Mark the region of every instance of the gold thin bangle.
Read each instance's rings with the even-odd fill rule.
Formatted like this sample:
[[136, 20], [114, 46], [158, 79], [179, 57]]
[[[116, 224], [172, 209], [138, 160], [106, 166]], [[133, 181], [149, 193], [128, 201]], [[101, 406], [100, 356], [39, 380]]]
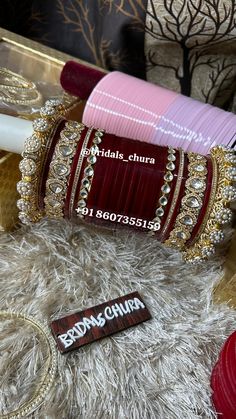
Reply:
[[81, 212], [81, 211], [85, 206], [86, 208], [86, 203], [91, 187], [94, 175], [94, 170], [93, 166], [96, 162], [97, 160], [97, 156], [99, 153], [99, 149], [98, 145], [102, 142], [102, 138], [104, 134], [104, 130], [99, 130], [95, 131], [94, 136], [91, 147], [90, 147], [87, 159], [86, 164], [80, 186], [80, 190], [76, 210], [77, 214], [80, 218], [84, 218], [84, 217]]
[[171, 147], [168, 147], [168, 151], [167, 160], [165, 167], [165, 172], [162, 186], [161, 187], [160, 193], [158, 198], [157, 207], [155, 211], [155, 217], [151, 220], [154, 224], [152, 231], [150, 231], [150, 235], [154, 235], [156, 231], [160, 230], [161, 229], [162, 219], [163, 215], [164, 217], [166, 205], [168, 204], [168, 200], [171, 189], [171, 184], [174, 178], [173, 172], [175, 169], [176, 154], [176, 150]]
[[28, 402], [23, 403], [20, 407], [13, 411], [6, 414], [0, 415], [0, 419], [11, 419], [24, 418], [26, 417], [40, 407], [46, 397], [53, 386], [57, 369], [57, 356], [54, 341], [46, 325], [44, 325], [34, 319], [30, 316], [20, 313], [4, 311], [0, 311], [0, 318], [10, 320], [12, 319], [15, 320], [19, 319], [29, 324], [39, 333], [47, 345], [48, 352], [48, 356], [46, 361], [44, 364], [44, 369], [42, 377], [38, 386], [33, 395]]
[[28, 80], [24, 77], [4, 67], [0, 67], [0, 75], [3, 74], [3, 81], [0, 81], [0, 100], [7, 103], [23, 105], [35, 104], [39, 102], [42, 98], [41, 93], [37, 89], [36, 84]]
[[170, 208], [164, 225], [162, 230], [161, 235], [160, 241], [162, 241], [165, 235], [168, 228], [173, 215], [174, 211], [176, 207], [177, 201], [179, 197], [180, 190], [183, 178], [184, 167], [184, 163], [185, 159], [184, 158], [184, 151], [181, 149], [179, 149], [179, 165], [177, 177], [174, 194], [172, 200]]
[[93, 130], [93, 127], [91, 127], [87, 130], [81, 150], [77, 165], [73, 183], [69, 206], [69, 215], [70, 219], [73, 215], [73, 212], [75, 196], [78, 185], [79, 177], [80, 179], [81, 170], [83, 162], [85, 155], [85, 151], [87, 148], [88, 143]]

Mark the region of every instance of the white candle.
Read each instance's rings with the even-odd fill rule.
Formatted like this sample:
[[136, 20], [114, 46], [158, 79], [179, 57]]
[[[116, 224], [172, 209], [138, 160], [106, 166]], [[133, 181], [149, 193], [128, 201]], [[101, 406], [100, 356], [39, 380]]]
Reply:
[[24, 143], [27, 137], [31, 136], [33, 132], [32, 125], [31, 121], [26, 120], [16, 117], [9, 116], [4, 114], [0, 114], [0, 150], [8, 151], [20, 154], [22, 153], [24, 147]]

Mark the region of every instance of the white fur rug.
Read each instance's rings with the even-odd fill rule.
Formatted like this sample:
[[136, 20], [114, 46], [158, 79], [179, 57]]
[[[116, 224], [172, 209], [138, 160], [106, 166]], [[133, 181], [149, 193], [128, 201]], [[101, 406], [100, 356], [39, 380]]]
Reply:
[[[210, 374], [224, 340], [235, 329], [236, 313], [225, 306], [213, 305], [211, 299], [212, 286], [221, 276], [220, 258], [199, 267], [185, 265], [178, 254], [165, 248], [153, 239], [144, 235], [122, 232], [103, 232], [81, 225], [73, 225], [68, 222], [44, 221], [30, 228], [24, 227], [11, 234], [0, 234], [0, 309], [11, 309], [30, 314], [40, 321], [49, 321], [65, 314], [86, 308], [137, 290], [143, 297], [153, 316], [152, 320], [138, 326], [65, 355], [58, 354], [59, 367], [55, 385], [40, 409], [29, 417], [43, 419], [177, 419], [216, 418], [211, 403]], [[33, 390], [39, 372], [35, 369], [42, 361], [43, 352], [37, 339], [33, 338], [29, 329], [16, 324], [5, 328], [0, 323], [0, 413], [14, 409], [27, 398]]]

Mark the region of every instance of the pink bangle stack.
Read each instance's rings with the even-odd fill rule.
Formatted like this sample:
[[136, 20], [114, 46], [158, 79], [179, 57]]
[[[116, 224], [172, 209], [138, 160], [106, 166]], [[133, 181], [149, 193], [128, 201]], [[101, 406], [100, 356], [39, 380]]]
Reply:
[[111, 72], [102, 78], [95, 87], [88, 99], [83, 116], [83, 123], [89, 126], [101, 127], [109, 133], [128, 138], [165, 146], [180, 147], [185, 151], [191, 151], [206, 155], [213, 146], [221, 144], [231, 148], [235, 148], [236, 136], [236, 115], [217, 108], [211, 105], [205, 104], [158, 86], [119, 72]]

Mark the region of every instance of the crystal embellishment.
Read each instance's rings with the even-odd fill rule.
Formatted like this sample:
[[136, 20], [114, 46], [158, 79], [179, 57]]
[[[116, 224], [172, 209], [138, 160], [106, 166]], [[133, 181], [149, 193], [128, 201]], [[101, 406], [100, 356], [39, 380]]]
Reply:
[[84, 174], [89, 177], [93, 176], [94, 172], [93, 168], [91, 166], [87, 166], [84, 171]]
[[32, 187], [30, 183], [23, 181], [19, 181], [17, 184], [17, 191], [24, 197], [26, 197], [30, 195], [32, 191]]
[[24, 148], [24, 152], [29, 153], [35, 153], [39, 151], [41, 147], [41, 143], [42, 144], [40, 140], [36, 135], [32, 135], [32, 136], [26, 139]]
[[53, 167], [54, 171], [57, 175], [62, 176], [67, 174], [69, 170], [65, 164], [61, 163], [56, 163]]
[[64, 157], [66, 157], [70, 156], [73, 152], [73, 148], [70, 146], [65, 144], [61, 144], [59, 147], [60, 154]]
[[84, 187], [82, 190], [81, 188], [80, 195], [83, 199], [86, 199], [88, 196], [88, 192]]
[[194, 222], [194, 221], [192, 217], [188, 215], [184, 215], [180, 220], [183, 224], [187, 226], [192, 226]]
[[223, 187], [222, 195], [225, 199], [231, 202], [236, 200], [236, 188], [234, 186], [230, 185]]
[[168, 201], [167, 197], [163, 196], [162, 195], [159, 199], [159, 204], [162, 206], [166, 206], [168, 202]]
[[85, 177], [82, 181], [82, 186], [87, 189], [89, 188], [90, 184], [89, 180], [86, 178]]
[[40, 132], [44, 132], [48, 130], [50, 126], [49, 122], [45, 119], [41, 118], [39, 118], [34, 121], [33, 122], [33, 129], [36, 131]]
[[17, 202], [17, 206], [21, 211], [26, 212], [24, 211], [29, 211], [31, 206], [29, 201], [25, 200], [21, 198], [21, 200], [20, 198]]
[[188, 196], [185, 201], [186, 205], [190, 208], [196, 208], [200, 207], [200, 203], [198, 199], [194, 196]]
[[78, 136], [77, 132], [72, 131], [68, 130], [64, 130], [63, 133], [63, 137], [69, 141], [74, 141], [77, 137]]
[[175, 164], [173, 162], [169, 162], [166, 166], [167, 169], [171, 171], [173, 171], [175, 168]]
[[85, 207], [86, 207], [86, 203], [84, 199], [80, 199], [78, 202], [78, 206], [82, 208]]
[[91, 156], [88, 157], [88, 162], [92, 164], [96, 164], [95, 163], [97, 160], [96, 156], [91, 155]]
[[168, 182], [172, 181], [174, 177], [172, 173], [168, 171], [164, 176], [164, 180]]
[[68, 129], [77, 130], [81, 128], [82, 128], [83, 125], [82, 124], [75, 121], [68, 121], [66, 124], [66, 128]]
[[165, 183], [167, 184], [165, 184], [161, 187], [161, 191], [166, 194], [168, 194], [169, 193], [171, 189], [169, 185], [170, 184]]
[[55, 183], [50, 183], [49, 185], [49, 189], [54, 193], [56, 194], [60, 194], [63, 190], [64, 188], [62, 187], [64, 186], [59, 183], [53, 182]]
[[235, 182], [236, 180], [236, 167], [231, 167], [226, 170], [226, 174], [227, 178]]
[[190, 183], [190, 184], [193, 189], [198, 190], [202, 189], [206, 186], [205, 185], [204, 181], [199, 178], [193, 178]]
[[25, 175], [29, 176], [33, 175], [36, 171], [36, 164], [33, 159], [25, 158], [21, 160], [19, 167], [21, 172]]
[[232, 211], [228, 208], [223, 208], [217, 213], [215, 217], [217, 221], [221, 224], [226, 224], [231, 222], [232, 218]]
[[45, 106], [41, 108], [40, 113], [42, 117], [51, 117], [55, 115], [56, 114], [56, 110], [55, 107], [49, 106]]
[[224, 240], [225, 236], [223, 231], [219, 230], [213, 230], [210, 235], [210, 239], [212, 243], [216, 244], [220, 243]]
[[162, 217], [164, 214], [164, 209], [161, 207], [157, 208], [157, 209], [155, 213], [157, 216]]
[[193, 165], [193, 169], [197, 172], [204, 172], [205, 170], [205, 166], [199, 163], [200, 164], [195, 164]]
[[48, 99], [45, 104], [45, 106], [50, 106], [57, 107], [62, 105], [63, 103], [64, 102], [60, 99], [58, 98], [51, 98], [53, 99]]

